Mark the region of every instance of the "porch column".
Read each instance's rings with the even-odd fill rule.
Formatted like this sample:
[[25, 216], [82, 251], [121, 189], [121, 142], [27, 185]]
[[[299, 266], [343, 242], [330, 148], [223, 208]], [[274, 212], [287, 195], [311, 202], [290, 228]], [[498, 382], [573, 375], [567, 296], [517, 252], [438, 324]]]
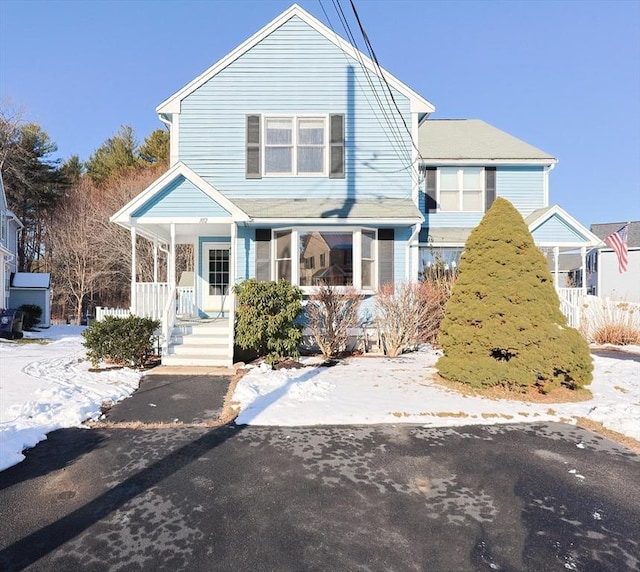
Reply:
[[586, 281], [587, 283], [586, 264], [586, 247], [582, 246], [580, 250], [581, 254], [581, 262], [582, 284], [582, 295], [586, 295], [587, 291], [587, 286]]
[[176, 243], [175, 239], [176, 231], [176, 227], [175, 223], [171, 223], [170, 228], [170, 245], [169, 268], [169, 275], [168, 280], [170, 288], [176, 285]]
[[136, 295], [136, 279], [137, 273], [136, 269], [137, 265], [136, 258], [136, 229], [132, 226], [130, 230], [131, 232], [131, 282], [130, 307], [131, 312], [134, 314], [136, 313], [137, 302]]
[[153, 245], [153, 277], [154, 283], [158, 283], [158, 243], [157, 238], [154, 238]]
[[559, 281], [558, 277], [559, 271], [559, 248], [560, 247], [556, 246], [553, 248], [554, 258], [554, 283], [556, 290], [559, 288]]

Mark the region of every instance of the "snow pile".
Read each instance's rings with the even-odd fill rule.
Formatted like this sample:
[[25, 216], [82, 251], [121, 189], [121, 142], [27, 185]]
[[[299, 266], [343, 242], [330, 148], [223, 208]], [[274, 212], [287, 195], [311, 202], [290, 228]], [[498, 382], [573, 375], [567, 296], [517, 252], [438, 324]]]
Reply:
[[53, 327], [39, 334], [30, 333], [28, 337], [45, 336], [56, 341], [46, 344], [20, 344], [8, 342], [0, 343], [0, 471], [25, 459], [21, 452], [45, 439], [47, 433], [59, 428], [80, 426], [84, 420], [98, 417], [102, 403], [108, 401], [116, 402], [130, 395], [138, 386], [141, 374], [124, 368], [99, 373], [89, 372], [90, 364], [84, 359], [85, 351], [81, 344], [80, 327]]
[[255, 367], [239, 382], [233, 398], [242, 410], [236, 422], [242, 424], [291, 426], [303, 425], [359, 424], [408, 422], [429, 426], [457, 426], [461, 425], [546, 421], [575, 421], [575, 417], [585, 417], [603, 423], [606, 427], [640, 440], [640, 365], [638, 361], [607, 358], [594, 356], [594, 380], [589, 388], [594, 398], [585, 402], [557, 404], [540, 404], [461, 395], [432, 381], [439, 353], [425, 346], [421, 351], [391, 359], [380, 357], [352, 357], [333, 367], [306, 367], [302, 369], [273, 371]]

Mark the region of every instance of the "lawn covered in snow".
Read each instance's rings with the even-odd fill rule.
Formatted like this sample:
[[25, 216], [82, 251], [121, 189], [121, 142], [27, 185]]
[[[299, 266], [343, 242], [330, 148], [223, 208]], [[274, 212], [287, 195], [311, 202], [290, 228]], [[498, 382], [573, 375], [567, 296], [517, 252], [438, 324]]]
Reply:
[[73, 326], [54, 326], [37, 333], [25, 333], [26, 337], [47, 339], [50, 343], [42, 344], [31, 343], [25, 344], [0, 339], [0, 471], [25, 459], [21, 452], [45, 439], [47, 433], [59, 428], [80, 426], [85, 420], [98, 417], [103, 402], [108, 401], [116, 402], [128, 396], [137, 388], [141, 374], [128, 369], [118, 369], [98, 373], [90, 372], [90, 363], [85, 360], [85, 351], [80, 333], [85, 328]]

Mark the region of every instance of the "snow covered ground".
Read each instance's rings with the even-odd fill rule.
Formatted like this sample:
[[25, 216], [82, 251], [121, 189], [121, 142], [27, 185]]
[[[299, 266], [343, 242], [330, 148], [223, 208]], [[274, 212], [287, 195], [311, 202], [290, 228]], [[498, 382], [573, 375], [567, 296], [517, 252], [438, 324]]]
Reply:
[[[584, 417], [602, 423], [608, 428], [640, 440], [640, 362], [594, 356], [594, 380], [589, 387], [594, 399], [578, 403], [544, 404], [463, 396], [432, 381], [439, 353], [425, 346], [420, 351], [391, 359], [379, 357], [353, 357], [333, 367], [306, 367], [302, 369], [273, 371], [263, 366], [252, 369], [239, 383], [235, 390], [234, 399], [242, 409], [236, 423], [242, 424], [291, 426], [329, 424], [416, 423], [426, 426], [447, 426], [542, 421], [575, 421], [575, 417]], [[640, 353], [640, 347], [630, 348]]]
[[103, 402], [108, 401], [116, 402], [128, 396], [138, 387], [140, 373], [127, 369], [121, 369], [98, 373], [89, 372], [90, 364], [84, 358], [85, 354], [80, 333], [84, 328], [73, 326], [55, 326], [38, 333], [25, 333], [29, 338], [49, 338], [50, 344], [20, 344], [0, 339], [0, 471], [25, 459], [21, 452], [47, 438], [45, 434], [59, 428], [80, 426], [84, 420], [97, 417]]
[[[570, 421], [579, 416], [602, 422], [606, 427], [640, 440], [640, 362], [595, 357], [595, 378], [590, 388], [594, 397], [588, 402], [546, 405], [464, 396], [431, 382], [438, 353], [427, 347], [418, 352], [404, 355], [394, 360], [381, 357], [363, 357], [351, 358], [333, 367], [315, 367], [311, 359], [303, 369], [274, 371], [264, 367], [253, 368], [238, 384], [233, 398], [242, 408], [236, 423], [243, 424], [292, 426], [301, 425], [415, 423], [426, 426], [444, 426], [561, 420]], [[46, 438], [46, 433], [58, 428], [80, 426], [84, 420], [98, 417], [103, 401], [115, 402], [129, 396], [138, 386], [141, 374], [124, 368], [97, 373], [90, 372], [81, 343], [80, 328], [72, 326], [56, 326], [28, 337], [49, 337], [50, 343], [43, 345], [0, 341], [0, 471], [24, 459], [21, 452]], [[640, 347], [630, 348], [640, 353]]]

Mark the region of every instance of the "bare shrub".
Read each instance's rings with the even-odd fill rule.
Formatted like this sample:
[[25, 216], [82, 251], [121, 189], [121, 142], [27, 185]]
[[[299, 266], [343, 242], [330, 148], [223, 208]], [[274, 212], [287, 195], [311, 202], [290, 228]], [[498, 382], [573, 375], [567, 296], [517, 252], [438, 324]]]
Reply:
[[311, 297], [305, 309], [308, 325], [314, 340], [325, 357], [334, 357], [347, 350], [349, 329], [356, 327], [358, 323], [358, 313], [363, 297], [352, 287], [338, 289], [323, 283]]
[[449, 273], [438, 276], [426, 276], [424, 281], [420, 282], [419, 293], [420, 303], [423, 307], [425, 311], [422, 315], [423, 321], [419, 326], [419, 342], [427, 343], [438, 346], [438, 336], [441, 324], [444, 318], [446, 305], [454, 286], [456, 278], [456, 273]]
[[623, 302], [614, 302], [593, 297], [586, 306], [583, 312], [583, 333], [589, 339], [599, 344], [628, 345], [640, 345], [640, 305]]
[[429, 314], [430, 308], [424, 302], [424, 297], [433, 293], [427, 293], [427, 288], [416, 282], [405, 282], [398, 284], [385, 284], [377, 291], [375, 317], [384, 354], [390, 357], [396, 357], [406, 351], [416, 348], [422, 337], [422, 331], [429, 322]]

